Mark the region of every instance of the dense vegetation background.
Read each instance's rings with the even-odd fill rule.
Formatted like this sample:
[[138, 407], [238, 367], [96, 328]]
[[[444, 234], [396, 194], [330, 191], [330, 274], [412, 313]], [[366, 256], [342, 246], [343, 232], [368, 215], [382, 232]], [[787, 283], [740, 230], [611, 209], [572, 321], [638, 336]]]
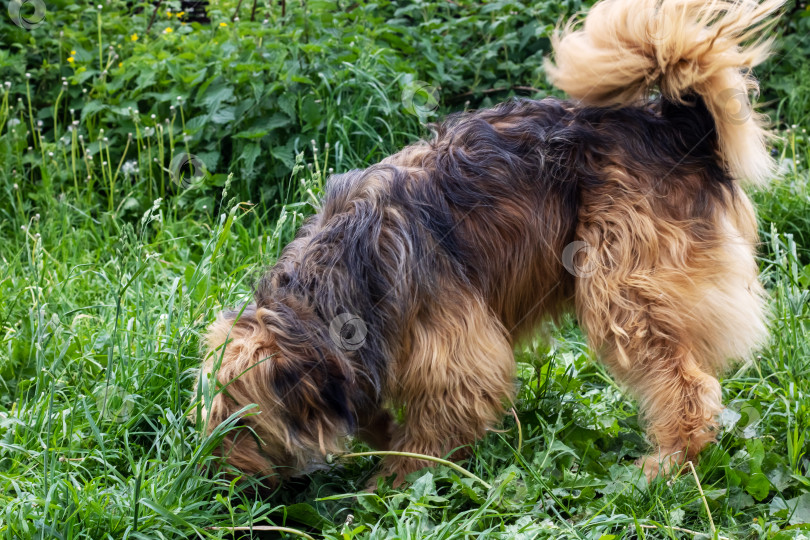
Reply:
[[[443, 467], [418, 473], [403, 488], [362, 491], [374, 471], [374, 459], [346, 461], [272, 492], [221, 476], [211, 453], [222, 431], [205, 438], [187, 420], [200, 332], [218, 309], [249, 297], [251, 277], [271, 261], [314, 207], [328, 173], [367, 165], [429, 132], [427, 123], [451, 111], [488, 106], [515, 95], [539, 97], [552, 93], [541, 66], [556, 22], [589, 6], [578, 0], [528, 2], [447, 0], [405, 2], [295, 1], [279, 2], [211, 2], [208, 24], [196, 23], [180, 2], [54, 2], [0, 2], [0, 400], [0, 538], [93, 538], [272, 537], [307, 534], [327, 538], [682, 538], [704, 534], [730, 538], [806, 538], [810, 536], [810, 335], [807, 325], [810, 270], [809, 146], [806, 131], [810, 109], [810, 18], [804, 4], [789, 3], [777, 28], [776, 55], [756, 72], [764, 83], [760, 103], [773, 120], [779, 174], [769, 189], [753, 194], [760, 207], [762, 276], [772, 296], [772, 340], [753, 364], [740, 366], [722, 382], [726, 409], [718, 444], [704, 452], [695, 472], [648, 485], [632, 462], [646, 449], [635, 406], [592, 358], [572, 321], [516, 353], [521, 376], [518, 411], [475, 447], [475, 456], [463, 464], [479, 481]], [[299, 532], [259, 531], [281, 525]]]

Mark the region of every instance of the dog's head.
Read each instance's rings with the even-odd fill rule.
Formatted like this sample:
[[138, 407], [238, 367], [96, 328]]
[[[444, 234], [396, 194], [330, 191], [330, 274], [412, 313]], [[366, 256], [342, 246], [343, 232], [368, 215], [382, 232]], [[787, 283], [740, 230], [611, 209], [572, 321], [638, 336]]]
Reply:
[[209, 435], [220, 424], [228, 423], [219, 451], [229, 464], [248, 474], [267, 477], [271, 484], [284, 477], [292, 475], [323, 459], [324, 455], [342, 450], [341, 438], [352, 431], [354, 414], [350, 407], [346, 389], [351, 375], [344, 362], [330, 354], [329, 348], [317, 346], [320, 341], [292, 310], [260, 308], [249, 304], [242, 311], [224, 311], [209, 328], [205, 338], [205, 358], [198, 385], [201, 391], [197, 398], [202, 421]]

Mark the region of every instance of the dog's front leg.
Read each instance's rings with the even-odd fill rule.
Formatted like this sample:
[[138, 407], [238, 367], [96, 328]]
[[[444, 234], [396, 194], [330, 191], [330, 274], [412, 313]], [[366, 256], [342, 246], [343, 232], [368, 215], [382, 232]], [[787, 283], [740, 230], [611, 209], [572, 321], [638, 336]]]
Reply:
[[[511, 346], [504, 330], [481, 300], [472, 294], [451, 290], [441, 304], [433, 303], [411, 328], [411, 353], [396, 366], [396, 378], [392, 383], [391, 392], [395, 406], [404, 407], [403, 424], [396, 427], [391, 446], [392, 450], [460, 460], [470, 453], [469, 446], [502, 418], [504, 403], [513, 398], [515, 365]], [[395, 475], [395, 484], [400, 484], [408, 473], [433, 464], [423, 460], [398, 456], [388, 456], [383, 460], [381, 476]]]

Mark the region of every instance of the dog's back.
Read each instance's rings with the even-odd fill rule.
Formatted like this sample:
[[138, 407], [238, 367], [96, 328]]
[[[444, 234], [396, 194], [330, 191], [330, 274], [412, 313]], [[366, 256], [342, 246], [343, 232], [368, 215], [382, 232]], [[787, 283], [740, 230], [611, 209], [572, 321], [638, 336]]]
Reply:
[[[406, 175], [392, 180], [388, 194], [397, 192], [395, 185], [408, 183], [407, 202], [389, 196], [385, 203], [425, 209], [412, 214], [457, 264], [460, 279], [469, 281], [488, 302], [513, 340], [536, 328], [540, 319], [549, 318], [565, 310], [573, 299], [576, 274], [589, 263], [578, 260], [587, 253], [567, 253], [565, 248], [575, 242], [582, 202], [598, 189], [630, 189], [660, 202], [656, 211], [661, 218], [692, 222], [695, 229], [710, 223], [714, 212], [734, 193], [734, 181], [722, 162], [714, 119], [700, 96], [692, 93], [680, 104], [657, 98], [634, 106], [611, 108], [582, 106], [578, 103], [549, 98], [540, 101], [515, 100], [481, 111], [457, 114], [438, 126], [436, 136], [427, 144], [414, 145], [387, 159], [386, 163], [416, 171], [422, 180]], [[635, 182], [617, 186], [611, 171], [624, 170]], [[373, 178], [377, 169], [371, 168], [361, 173]]]

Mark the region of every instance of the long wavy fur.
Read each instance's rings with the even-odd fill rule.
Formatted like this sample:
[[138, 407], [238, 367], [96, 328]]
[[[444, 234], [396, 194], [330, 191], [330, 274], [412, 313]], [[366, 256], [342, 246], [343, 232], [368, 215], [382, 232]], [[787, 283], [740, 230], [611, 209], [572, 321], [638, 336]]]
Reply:
[[656, 91], [671, 102], [682, 102], [686, 94], [695, 93], [702, 97], [715, 121], [721, 155], [732, 176], [755, 183], [766, 182], [772, 171], [772, 163], [764, 144], [768, 136], [763, 127], [764, 118], [752, 110], [748, 95], [759, 90], [750, 70], [767, 58], [772, 41], [767, 31], [774, 21], [773, 15], [783, 4], [784, 0], [767, 0], [761, 3], [750, 0], [606, 0], [595, 5], [589, 12], [581, 29], [572, 20], [553, 39], [554, 60], [546, 63], [547, 73], [554, 84], [582, 103], [597, 106], [627, 106], [645, 101]]
[[[221, 314], [208, 330], [200, 387], [211, 389], [198, 399], [207, 432], [238, 413], [240, 424], [225, 435], [220, 452], [237, 470], [276, 478], [298, 474], [327, 453], [339, 451], [350, 434], [376, 447], [441, 456], [464, 457], [472, 443], [497, 423], [514, 396], [514, 344], [546, 320], [574, 310], [594, 352], [638, 399], [654, 451], [641, 463], [650, 476], [698, 453], [714, 436], [721, 395], [717, 376], [731, 360], [747, 359], [766, 337], [763, 294], [754, 257], [757, 233], [754, 211], [739, 181], [764, 179], [770, 167], [761, 121], [756, 115], [728, 117], [726, 91], [747, 93], [754, 83], [748, 70], [765, 56], [767, 44], [754, 38], [780, 3], [699, 2], [695, 0], [606, 0], [593, 8], [581, 29], [568, 25], [555, 41], [555, 63], [549, 65], [550, 77], [576, 100], [514, 100], [491, 109], [454, 115], [438, 127], [434, 138], [413, 145], [371, 167], [330, 177], [320, 213], [312, 217], [256, 286], [252, 304]], [[398, 480], [426, 463], [391, 456], [383, 461], [381, 474], [395, 474]]]

